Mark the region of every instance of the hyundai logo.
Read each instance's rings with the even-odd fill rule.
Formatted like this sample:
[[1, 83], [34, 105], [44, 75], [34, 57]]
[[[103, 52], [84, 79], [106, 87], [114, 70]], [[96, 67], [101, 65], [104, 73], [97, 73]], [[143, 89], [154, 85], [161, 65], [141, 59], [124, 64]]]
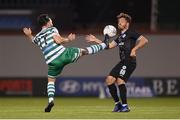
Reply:
[[66, 80], [62, 82], [61, 82], [59, 86], [59, 88], [62, 92], [70, 94], [77, 93], [80, 89], [81, 87], [79, 83], [73, 80]]

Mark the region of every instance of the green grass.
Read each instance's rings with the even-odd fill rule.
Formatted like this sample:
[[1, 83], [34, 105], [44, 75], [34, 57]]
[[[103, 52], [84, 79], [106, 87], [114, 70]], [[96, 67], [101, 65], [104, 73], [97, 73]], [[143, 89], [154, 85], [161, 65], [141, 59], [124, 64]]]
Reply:
[[167, 119], [171, 118], [175, 119], [176, 118], [180, 118], [180, 98], [130, 98], [128, 99], [131, 110], [131, 112], [127, 113], [115, 113], [111, 112], [111, 111], [114, 106], [112, 100], [113, 99], [109, 99], [87, 98], [60, 98], [60, 97], [55, 99], [55, 105], [53, 109], [50, 113], [44, 113], [44, 106], [45, 108], [47, 102], [47, 98], [25, 97], [11, 97], [5, 98], [1, 97], [0, 100], [0, 119], [5, 118], [23, 119], [27, 118], [32, 119], [36, 118], [37, 119], [69, 119], [104, 119], [129, 119], [133, 118], [137, 119], [141, 118], [146, 119], [162, 119], [166, 118]]

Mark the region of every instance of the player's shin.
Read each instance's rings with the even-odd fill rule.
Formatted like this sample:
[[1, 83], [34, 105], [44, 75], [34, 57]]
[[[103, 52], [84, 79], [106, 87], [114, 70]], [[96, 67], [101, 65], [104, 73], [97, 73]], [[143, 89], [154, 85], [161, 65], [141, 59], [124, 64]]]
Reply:
[[105, 43], [101, 43], [96, 45], [91, 45], [90, 47], [86, 47], [86, 49], [89, 55], [90, 54], [95, 54], [100, 51], [105, 49], [106, 48], [106, 44]]
[[115, 103], [118, 103], [119, 102], [119, 98], [117, 94], [117, 89], [115, 85], [116, 84], [110, 84], [112, 85], [108, 85], [109, 91], [111, 95], [114, 100]]
[[122, 104], [127, 104], [127, 90], [125, 84], [122, 84], [117, 87], [119, 87], [120, 95], [122, 102]]
[[47, 89], [48, 96], [49, 102], [48, 100], [49, 103], [53, 101], [54, 101], [55, 87], [54, 82], [48, 82]]

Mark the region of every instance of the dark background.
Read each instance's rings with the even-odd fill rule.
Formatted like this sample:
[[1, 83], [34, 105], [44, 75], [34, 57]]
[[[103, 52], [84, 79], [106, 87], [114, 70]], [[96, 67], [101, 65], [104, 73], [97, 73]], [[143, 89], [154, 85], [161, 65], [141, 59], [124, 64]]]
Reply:
[[[133, 19], [133, 26], [137, 29], [141, 30], [145, 32], [151, 32], [150, 30], [151, 12], [152, 0], [0, 0], [0, 7], [1, 11], [0, 18], [1, 19], [0, 23], [4, 25], [5, 26], [10, 17], [12, 21], [9, 22], [12, 24], [14, 19], [14, 21], [24, 21], [22, 26], [22, 22], [18, 23], [17, 27], [4, 27], [0, 27], [4, 30], [3, 28], [16, 30], [28, 25], [36, 29], [37, 29], [36, 18], [40, 13], [48, 13], [53, 19], [56, 26], [60, 28], [64, 32], [71, 30], [72, 31], [84, 31], [93, 29], [92, 31], [98, 32], [107, 24], [111, 24], [116, 25], [117, 22], [116, 17], [120, 12], [124, 12], [130, 14]], [[180, 6], [179, 8], [180, 0], [173, 0], [173, 2], [166, 0], [158, 0], [157, 11], [157, 19], [158, 23], [157, 28], [158, 28], [158, 32], [162, 31], [175, 32], [179, 31], [180, 27], [179, 23], [180, 17], [179, 10], [180, 12]], [[31, 11], [31, 14], [13, 14], [11, 13], [7, 14], [7, 12], [2, 12], [2, 10], [21, 10], [19, 11], [27, 10]], [[5, 22], [2, 22], [2, 18]]]

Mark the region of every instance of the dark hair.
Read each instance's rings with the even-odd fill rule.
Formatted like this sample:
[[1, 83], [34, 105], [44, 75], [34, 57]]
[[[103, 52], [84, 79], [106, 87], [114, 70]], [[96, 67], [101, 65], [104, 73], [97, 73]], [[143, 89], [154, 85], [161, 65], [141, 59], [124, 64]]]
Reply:
[[131, 17], [130, 15], [123, 13], [121, 13], [118, 15], [117, 16], [118, 19], [123, 18], [125, 18], [127, 22], [131, 23], [132, 18]]
[[37, 21], [40, 26], [44, 26], [45, 25], [49, 22], [50, 18], [48, 15], [49, 14], [42, 14], [37, 17]]

